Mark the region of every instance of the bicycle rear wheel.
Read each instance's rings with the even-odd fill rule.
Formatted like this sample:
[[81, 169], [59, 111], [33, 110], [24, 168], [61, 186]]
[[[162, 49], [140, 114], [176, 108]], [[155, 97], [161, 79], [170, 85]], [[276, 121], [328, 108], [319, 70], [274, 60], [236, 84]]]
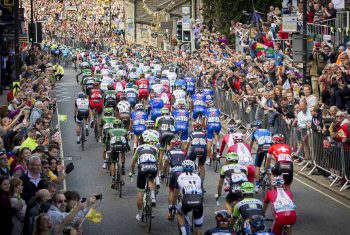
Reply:
[[215, 163], [214, 168], [214, 172], [216, 172], [217, 173], [219, 168], [220, 160], [220, 159], [217, 155], [214, 160], [214, 165]]
[[146, 213], [146, 225], [147, 233], [150, 233], [151, 232], [152, 220], [152, 204], [150, 195], [150, 191], [147, 191], [147, 199], [145, 211]]
[[85, 122], [83, 119], [81, 126], [81, 145], [82, 151], [84, 151], [85, 139]]
[[97, 143], [99, 139], [98, 132], [98, 117], [96, 109], [94, 112], [94, 127], [95, 139]]

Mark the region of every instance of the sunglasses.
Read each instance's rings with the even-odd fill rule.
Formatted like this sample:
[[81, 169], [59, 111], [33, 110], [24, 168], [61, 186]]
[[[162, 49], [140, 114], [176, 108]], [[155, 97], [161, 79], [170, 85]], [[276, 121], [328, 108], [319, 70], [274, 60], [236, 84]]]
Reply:
[[335, 117], [339, 118], [340, 117], [345, 117], [343, 116], [336, 115], [338, 116]]

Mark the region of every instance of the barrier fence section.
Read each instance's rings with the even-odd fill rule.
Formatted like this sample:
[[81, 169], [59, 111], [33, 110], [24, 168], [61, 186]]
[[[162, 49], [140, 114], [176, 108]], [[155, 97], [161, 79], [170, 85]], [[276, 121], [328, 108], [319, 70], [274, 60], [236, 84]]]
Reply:
[[[235, 100], [232, 91], [229, 92], [214, 86], [214, 102], [216, 107], [220, 108], [222, 116], [224, 117], [224, 124], [228, 124], [232, 120], [240, 120], [241, 125], [249, 127], [252, 122], [256, 120], [261, 120], [264, 128], [270, 129], [271, 133], [281, 133], [286, 137], [286, 141], [291, 147], [296, 156], [302, 156], [307, 162], [300, 171], [304, 171], [308, 167], [312, 167], [308, 174], [309, 176], [317, 169], [322, 172], [326, 176], [331, 176], [333, 180], [329, 186], [330, 188], [338, 181], [341, 185], [340, 191], [344, 190], [350, 183], [350, 144], [333, 141], [321, 131], [316, 131], [309, 128], [302, 129], [292, 126], [292, 122], [283, 115], [272, 111], [266, 111], [258, 104], [250, 104], [246, 99]], [[330, 142], [329, 146], [325, 144], [328, 140]]]

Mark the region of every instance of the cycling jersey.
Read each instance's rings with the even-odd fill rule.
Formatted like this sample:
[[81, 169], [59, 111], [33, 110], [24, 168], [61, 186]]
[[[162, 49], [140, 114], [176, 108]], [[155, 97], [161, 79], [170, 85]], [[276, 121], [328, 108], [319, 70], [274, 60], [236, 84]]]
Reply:
[[226, 198], [226, 200], [232, 203], [241, 198], [242, 196], [241, 190], [240, 188], [241, 184], [248, 181], [247, 174], [248, 176], [248, 170], [246, 166], [234, 163], [226, 165], [224, 165], [221, 169], [220, 174], [220, 178], [225, 179], [225, 191], [229, 192]]
[[203, 234], [206, 235], [236, 235], [235, 231], [231, 228], [214, 228], [209, 230], [208, 230]]
[[297, 216], [295, 211], [296, 207], [293, 201], [293, 196], [291, 192], [283, 189], [281, 188], [276, 188], [278, 189], [273, 189], [267, 192], [266, 197], [265, 195], [264, 203], [269, 203], [271, 202], [272, 209], [274, 216], [274, 221], [272, 231], [274, 234], [279, 235], [282, 233], [283, 227], [285, 225], [291, 225], [295, 224]]
[[181, 79], [178, 79], [176, 80], [174, 85], [176, 86], [174, 87], [181, 86], [182, 89], [186, 89], [186, 85], [187, 85], [185, 80]]
[[190, 93], [188, 94], [193, 95], [195, 91], [195, 79], [191, 77], [187, 77], [185, 78], [186, 84], [186, 89], [187, 93]]
[[172, 114], [175, 119], [175, 132], [178, 133], [182, 132], [181, 136], [180, 137], [182, 141], [186, 141], [188, 138], [189, 120], [189, 114], [188, 110], [184, 109], [177, 109], [173, 111]]
[[88, 117], [89, 115], [89, 110], [88, 112], [89, 106], [89, 100], [85, 98], [78, 98], [75, 103], [75, 105], [77, 109], [77, 122], [81, 122], [83, 119]]
[[163, 148], [164, 148], [167, 142], [174, 138], [175, 134], [175, 129], [174, 127], [175, 121], [174, 117], [170, 116], [161, 116], [157, 118], [155, 123], [155, 127], [158, 128], [160, 135], [160, 147]]
[[158, 150], [155, 146], [148, 144], [142, 144], [136, 148], [133, 158], [133, 160], [136, 160], [138, 165], [137, 187], [139, 191], [143, 191], [144, 190], [146, 183], [146, 179], [148, 175], [152, 180], [156, 177], [158, 169], [157, 167], [158, 155]]
[[202, 93], [204, 96], [204, 98], [205, 102], [210, 101], [214, 100], [213, 99], [214, 91], [212, 89], [206, 88], [204, 89], [203, 89]]
[[205, 162], [207, 156], [206, 141], [206, 136], [205, 132], [201, 131], [194, 131], [190, 133], [187, 142], [190, 142], [190, 151], [189, 156], [190, 160], [195, 161], [198, 157], [198, 163], [202, 166]]
[[143, 99], [147, 99], [149, 94], [149, 81], [147, 79], [143, 78], [141, 79], [140, 79], [136, 81], [136, 85], [138, 85], [138, 98], [139, 100]]
[[168, 150], [166, 154], [164, 155], [164, 159], [169, 161], [169, 166], [171, 167], [170, 172], [171, 174], [169, 182], [169, 187], [170, 189], [174, 189], [178, 175], [179, 175], [182, 173], [182, 169], [183, 170], [181, 165], [184, 160], [186, 160], [186, 158], [187, 154], [181, 148], [177, 147], [176, 148], [172, 148]]
[[[109, 143], [110, 150], [114, 153], [115, 152], [125, 152], [130, 149], [130, 147], [128, 143], [128, 139], [127, 132], [125, 129], [121, 128], [109, 128], [107, 132], [107, 143]], [[116, 161], [117, 154], [111, 154], [111, 159], [112, 161]]]
[[117, 106], [119, 114], [120, 113], [127, 113], [129, 116], [130, 110], [130, 103], [127, 101], [123, 100], [119, 102], [118, 102]]
[[171, 110], [171, 99], [172, 97], [170, 93], [162, 92], [157, 96], [162, 99], [164, 104], [164, 107], [169, 108], [167, 109]]
[[116, 96], [117, 92], [114, 90], [108, 90], [103, 93], [105, 93], [104, 102], [104, 106], [106, 107], [110, 107], [114, 108], [116, 105]]
[[212, 139], [214, 136], [214, 132], [218, 134], [221, 130], [221, 128], [220, 113], [219, 109], [212, 107], [206, 108], [205, 115], [207, 119], [207, 136], [208, 140], [212, 140]]
[[103, 143], [105, 146], [109, 146], [107, 145], [108, 141], [107, 143], [108, 137], [107, 139], [108, 135], [108, 130], [112, 128], [113, 128], [113, 124], [116, 119], [114, 116], [105, 116], [101, 118], [101, 123], [103, 134]]
[[264, 216], [263, 205], [261, 201], [257, 199], [253, 198], [245, 198], [239, 202], [234, 206], [233, 213], [233, 217], [237, 218], [241, 215], [243, 219], [244, 220], [245, 220], [257, 215]]
[[[265, 145], [271, 145], [272, 143], [272, 139], [271, 132], [269, 130], [265, 129], [257, 129], [252, 136], [252, 141], [254, 141], [256, 140], [259, 146]], [[266, 150], [267, 152], [267, 149]]]
[[126, 99], [130, 104], [133, 108], [137, 102], [138, 97], [138, 93], [137, 89], [136, 89], [133, 87], [126, 87], [125, 90], [126, 95]]
[[186, 93], [185, 91], [181, 89], [178, 89], [173, 91], [173, 95], [175, 99], [176, 100], [181, 99], [185, 99], [186, 97]]
[[159, 117], [161, 116], [161, 108], [165, 107], [164, 106], [164, 103], [162, 99], [158, 97], [157, 97], [150, 99], [151, 113], [151, 119], [154, 121]]
[[[227, 145], [228, 149], [233, 145], [235, 144], [234, 141], [234, 136], [233, 138], [234, 133], [227, 133], [227, 135], [226, 133], [222, 139], [220, 150], [219, 154], [220, 154], [221, 157], [222, 155], [224, 150], [226, 145]], [[229, 149], [228, 152], [229, 154]], [[233, 152], [235, 151], [230, 151]]]
[[273, 164], [271, 168], [271, 170], [272, 174], [277, 176], [283, 174], [283, 177], [286, 185], [290, 185], [292, 183], [293, 179], [293, 164], [291, 156], [292, 151], [289, 145], [285, 144], [273, 144], [268, 150], [269, 157], [273, 159]]
[[143, 133], [142, 132], [146, 130], [146, 127], [145, 122], [147, 119], [147, 113], [142, 111], [134, 111], [133, 113], [132, 111], [131, 118], [133, 122], [132, 125], [132, 129], [135, 135], [139, 135]]
[[203, 95], [199, 93], [195, 93], [197, 94], [192, 95], [193, 107], [193, 119], [197, 119], [200, 114], [203, 115], [204, 115], [206, 108], [205, 100]]
[[162, 90], [163, 86], [162, 84], [154, 83], [156, 84], [152, 84], [150, 87], [156, 94], [160, 94]]
[[90, 108], [93, 109], [97, 109], [97, 111], [100, 115], [102, 113], [103, 105], [103, 93], [101, 89], [93, 89], [89, 92], [91, 92], [90, 97]]

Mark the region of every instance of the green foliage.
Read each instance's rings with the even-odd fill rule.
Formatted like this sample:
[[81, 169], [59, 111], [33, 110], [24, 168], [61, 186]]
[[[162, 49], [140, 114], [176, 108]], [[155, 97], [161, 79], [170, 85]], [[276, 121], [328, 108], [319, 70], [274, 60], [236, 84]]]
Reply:
[[222, 33], [229, 34], [229, 29], [231, 25], [231, 20], [244, 22], [249, 21], [249, 17], [243, 14], [243, 11], [250, 13], [253, 11], [253, 4], [256, 11], [267, 13], [271, 5], [280, 7], [282, 0], [203, 0], [203, 17], [206, 24], [211, 30], [213, 26], [215, 31], [219, 31]]

